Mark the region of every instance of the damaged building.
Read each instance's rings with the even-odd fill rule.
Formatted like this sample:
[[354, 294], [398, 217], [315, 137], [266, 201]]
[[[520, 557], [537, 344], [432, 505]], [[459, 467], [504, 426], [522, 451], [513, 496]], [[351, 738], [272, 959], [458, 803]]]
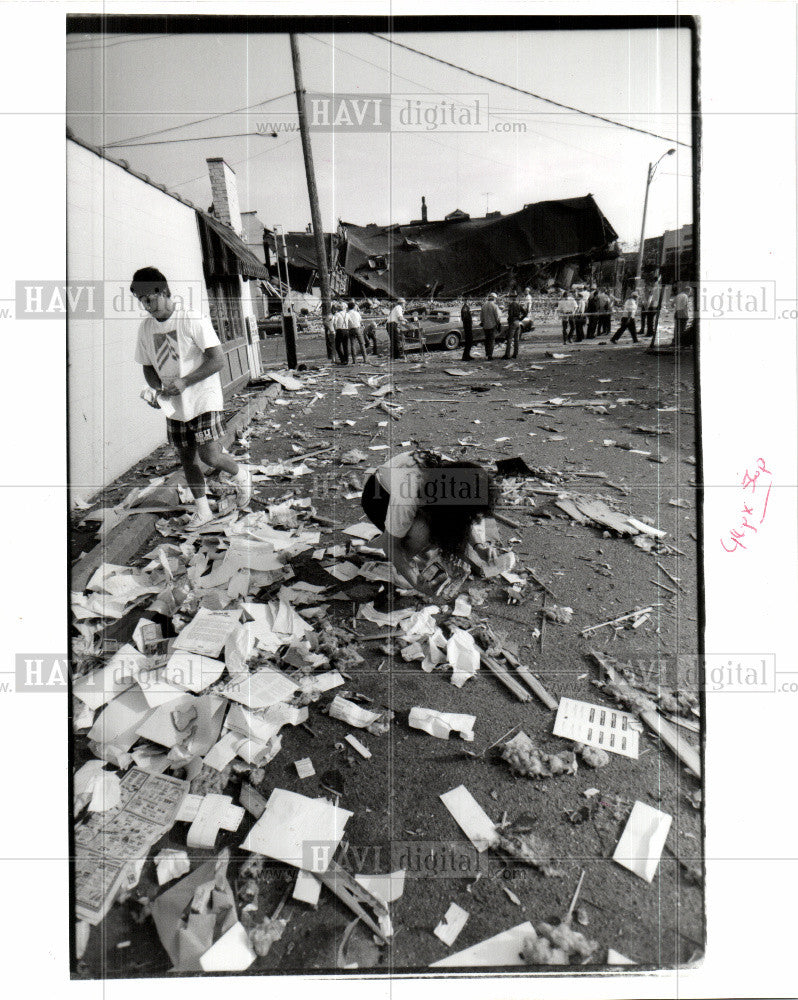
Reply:
[[598, 207], [591, 194], [584, 197], [527, 204], [520, 211], [506, 215], [496, 212], [475, 219], [458, 209], [439, 221], [427, 221], [426, 204], [422, 199], [422, 220], [390, 226], [339, 224], [338, 260], [349, 281], [349, 292], [355, 295], [451, 298], [526, 285], [543, 288], [552, 283], [567, 287], [580, 276], [589, 273], [592, 264], [617, 257], [617, 233]]

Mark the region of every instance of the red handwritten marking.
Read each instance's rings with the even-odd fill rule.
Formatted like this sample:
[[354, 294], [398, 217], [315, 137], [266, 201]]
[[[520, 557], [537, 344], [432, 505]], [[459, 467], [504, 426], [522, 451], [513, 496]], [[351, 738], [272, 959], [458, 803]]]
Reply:
[[[719, 539], [725, 552], [734, 552], [739, 548], [747, 549], [742, 540], [747, 530], [758, 533], [758, 529], [748, 521], [748, 516], [754, 515], [756, 502], [752, 499], [748, 503], [748, 497], [742, 504], [740, 527], [730, 529], [729, 537], [734, 547], [728, 547], [724, 538]], [[752, 497], [756, 490], [757, 483], [761, 474], [765, 474], [771, 477], [764, 500], [761, 517], [759, 521], [760, 526], [765, 518], [770, 494], [772, 487], [772, 474], [767, 467], [764, 459], [760, 457], [756, 461], [757, 469], [752, 476], [746, 468], [741, 483], [743, 491], [749, 490]]]

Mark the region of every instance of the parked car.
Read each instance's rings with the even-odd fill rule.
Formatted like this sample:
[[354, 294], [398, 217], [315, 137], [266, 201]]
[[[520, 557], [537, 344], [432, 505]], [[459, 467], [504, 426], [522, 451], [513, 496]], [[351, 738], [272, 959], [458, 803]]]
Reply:
[[[419, 350], [421, 346], [420, 335], [422, 331], [428, 348], [439, 348], [451, 351], [457, 350], [463, 345], [464, 335], [459, 307], [444, 308], [419, 305], [405, 307], [405, 317], [410, 325], [405, 331], [405, 345], [407, 350]], [[473, 339], [474, 344], [484, 343], [484, 332], [480, 324], [481, 304], [471, 306]], [[507, 327], [506, 312], [501, 311], [501, 329], [495, 343], [503, 343], [506, 337]]]

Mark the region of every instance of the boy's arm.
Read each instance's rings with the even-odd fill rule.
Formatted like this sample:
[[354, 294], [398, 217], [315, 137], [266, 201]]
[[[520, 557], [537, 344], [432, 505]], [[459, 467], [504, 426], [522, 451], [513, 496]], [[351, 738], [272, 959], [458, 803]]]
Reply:
[[211, 346], [204, 350], [202, 363], [192, 372], [182, 377], [175, 379], [169, 386], [164, 389], [164, 396], [170, 396], [179, 395], [186, 387], [203, 380], [220, 371], [223, 366], [224, 357], [221, 346]]
[[144, 376], [147, 383], [150, 387], [157, 391], [162, 390], [162, 384], [160, 379], [154, 366], [144, 364], [143, 369]]

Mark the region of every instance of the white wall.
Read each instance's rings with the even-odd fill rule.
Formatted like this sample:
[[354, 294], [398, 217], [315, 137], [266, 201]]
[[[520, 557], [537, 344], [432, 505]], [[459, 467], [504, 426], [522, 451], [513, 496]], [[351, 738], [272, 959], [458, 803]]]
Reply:
[[67, 140], [67, 191], [68, 277], [70, 281], [101, 280], [106, 283], [104, 320], [71, 319], [68, 328], [69, 391], [70, 481], [76, 497], [90, 497], [165, 441], [165, 419], [138, 397], [145, 384], [141, 367], [133, 362], [138, 325], [145, 314], [127, 291], [134, 270], [147, 264], [159, 268], [168, 279], [173, 295], [180, 295], [197, 316], [208, 309], [203, 275], [201, 249], [194, 210], [76, 143]]

